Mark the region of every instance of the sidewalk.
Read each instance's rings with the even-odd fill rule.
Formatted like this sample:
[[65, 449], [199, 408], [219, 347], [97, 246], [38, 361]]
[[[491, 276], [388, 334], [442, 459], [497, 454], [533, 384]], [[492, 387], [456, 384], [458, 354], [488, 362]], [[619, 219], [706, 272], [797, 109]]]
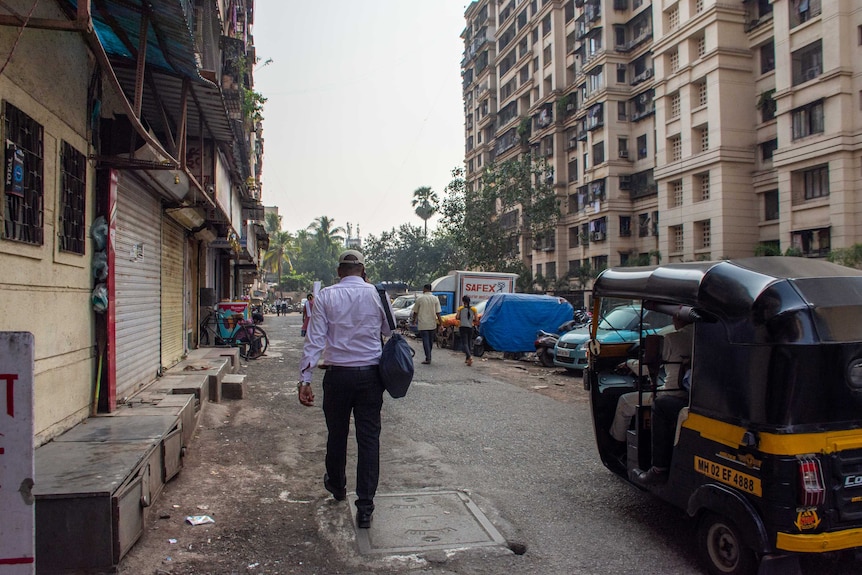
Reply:
[[[122, 561], [117, 572], [132, 575], [159, 573], [181, 574], [280, 573], [304, 574], [345, 572], [337, 557], [352, 554], [355, 544], [348, 504], [335, 502], [322, 487], [326, 432], [321, 406], [320, 373], [314, 377], [317, 405], [306, 409], [297, 402], [296, 387], [299, 355], [303, 341], [300, 335], [301, 314], [293, 313], [283, 316], [267, 315], [263, 326], [271, 341], [265, 357], [242, 363], [240, 370], [248, 375], [248, 392], [244, 399], [208, 404], [198, 425], [192, 447], [187, 451], [182, 472], [166, 485], [158, 501], [148, 509], [145, 533]], [[195, 526], [185, 521], [190, 516], [208, 516], [214, 522]], [[318, 531], [323, 524], [326, 534]]]

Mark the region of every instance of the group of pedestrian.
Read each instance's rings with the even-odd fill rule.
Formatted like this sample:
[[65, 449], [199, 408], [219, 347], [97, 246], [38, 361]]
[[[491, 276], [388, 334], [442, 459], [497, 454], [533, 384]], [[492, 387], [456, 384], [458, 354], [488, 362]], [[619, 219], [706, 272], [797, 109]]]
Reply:
[[[382, 336], [391, 336], [391, 330], [387, 317], [393, 315], [391, 304], [383, 291], [367, 281], [364, 254], [355, 250], [347, 250], [339, 254], [337, 272], [339, 283], [321, 289], [316, 296], [309, 293], [303, 306], [302, 335], [305, 339], [299, 369], [298, 395], [301, 405], [314, 407], [315, 396], [312, 390], [312, 380], [316, 366], [323, 369], [323, 411], [328, 431], [323, 486], [338, 502], [347, 499], [346, 461], [351, 415], [354, 421], [357, 447], [356, 486], [356, 523], [359, 528], [369, 528], [373, 519], [375, 493], [379, 482], [381, 417], [384, 389], [378, 369], [382, 348]], [[427, 283], [414, 305], [413, 318], [423, 342], [424, 364], [430, 364], [433, 340], [441, 321], [441, 305]], [[460, 332], [466, 339], [478, 322], [476, 309], [470, 305], [470, 298], [465, 296], [457, 313]], [[470, 346], [465, 345], [466, 365], [472, 365]]]
[[273, 303], [277, 316], [286, 315], [288, 312], [288, 308], [291, 300], [287, 299], [277, 298]]

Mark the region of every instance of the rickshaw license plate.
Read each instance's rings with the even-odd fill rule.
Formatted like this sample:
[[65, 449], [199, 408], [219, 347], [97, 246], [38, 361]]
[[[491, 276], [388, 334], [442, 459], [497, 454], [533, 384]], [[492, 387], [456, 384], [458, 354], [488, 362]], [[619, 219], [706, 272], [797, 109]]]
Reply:
[[695, 456], [694, 459], [694, 467], [697, 472], [716, 480], [739, 489], [748, 493], [758, 496], [762, 496], [761, 482], [760, 479], [750, 475], [742, 473], [732, 468]]

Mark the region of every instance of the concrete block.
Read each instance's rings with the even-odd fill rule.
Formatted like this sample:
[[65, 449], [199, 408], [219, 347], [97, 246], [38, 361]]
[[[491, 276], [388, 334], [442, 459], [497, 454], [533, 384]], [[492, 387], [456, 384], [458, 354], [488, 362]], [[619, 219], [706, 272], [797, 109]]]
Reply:
[[243, 399], [247, 392], [246, 379], [246, 375], [240, 374], [228, 374], [223, 377], [222, 382], [222, 397], [226, 399]]
[[206, 352], [201, 359], [217, 359], [224, 358], [229, 361], [229, 373], [237, 373], [240, 365], [240, 361], [239, 348], [235, 347], [231, 347], [227, 348], [206, 348]]
[[219, 402], [221, 399], [221, 379], [230, 371], [228, 358], [219, 356], [219, 358], [187, 359], [170, 368], [167, 372], [166, 377], [173, 376], [179, 374], [201, 373], [206, 374], [208, 378], [208, 392], [204, 397], [214, 402]]
[[167, 375], [163, 377], [152, 386], [151, 393], [157, 393], [162, 390], [167, 394], [191, 394], [195, 396], [196, 411], [201, 409], [202, 402], [209, 397], [210, 376], [205, 373], [196, 373], [185, 375]]

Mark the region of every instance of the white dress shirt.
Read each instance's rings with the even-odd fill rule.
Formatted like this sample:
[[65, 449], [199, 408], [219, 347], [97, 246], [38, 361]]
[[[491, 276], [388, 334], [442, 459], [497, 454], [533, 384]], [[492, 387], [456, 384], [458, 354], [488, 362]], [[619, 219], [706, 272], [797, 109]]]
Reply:
[[382, 347], [380, 334], [390, 335], [391, 331], [376, 287], [357, 276], [348, 276], [341, 279], [339, 283], [322, 289], [316, 297], [308, 328], [300, 365], [300, 381], [310, 382], [321, 353], [324, 365], [353, 367], [379, 364]]

